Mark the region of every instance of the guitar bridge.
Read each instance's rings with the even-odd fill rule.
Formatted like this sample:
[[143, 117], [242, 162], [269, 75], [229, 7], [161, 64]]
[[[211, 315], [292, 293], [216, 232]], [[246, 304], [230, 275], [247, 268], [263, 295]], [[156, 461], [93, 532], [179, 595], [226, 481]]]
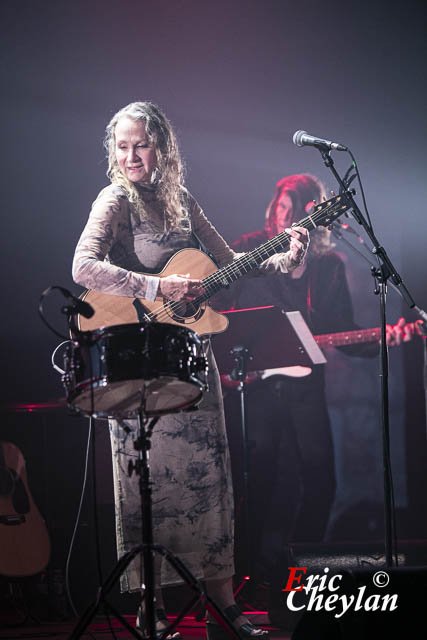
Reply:
[[147, 314], [145, 309], [139, 299], [134, 299], [133, 303], [131, 304], [133, 305], [135, 309], [137, 314], [138, 320], [141, 323], [145, 323], [152, 322]]

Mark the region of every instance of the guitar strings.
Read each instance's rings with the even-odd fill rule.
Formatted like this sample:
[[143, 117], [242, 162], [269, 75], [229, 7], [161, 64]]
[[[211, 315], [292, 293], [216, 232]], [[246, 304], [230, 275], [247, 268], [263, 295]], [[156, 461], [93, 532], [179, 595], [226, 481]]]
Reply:
[[[247, 272], [253, 268], [251, 263], [255, 257], [265, 259], [265, 255], [268, 257], [277, 253], [278, 248], [284, 249], [289, 244], [290, 236], [284, 232], [235, 261], [215, 272], [202, 281], [207, 291], [193, 301], [194, 305], [200, 304], [222, 288], [221, 280], [235, 274], [238, 279], [242, 274], [242, 269]], [[309, 228], [316, 226], [314, 220], [317, 222], [321, 220], [330, 209], [336, 208], [337, 201], [336, 199], [323, 204], [310, 216], [301, 221], [299, 225]], [[165, 317], [169, 314], [163, 305], [159, 313], [153, 312], [159, 318]], [[169, 303], [169, 309], [177, 309], [181, 303]], [[250, 269], [245, 268], [249, 265]], [[273, 250], [270, 254], [271, 248]]]
[[[237, 279], [254, 268], [251, 264], [254, 258], [263, 258], [263, 254], [267, 252], [267, 257], [277, 254], [279, 248], [284, 249], [290, 242], [291, 237], [285, 231], [276, 236], [240, 258], [234, 261], [211, 274], [202, 280], [206, 292], [192, 301], [191, 304], [197, 306], [208, 299], [223, 287], [221, 280], [235, 274]], [[348, 207], [344, 204], [340, 204], [341, 197], [337, 196], [331, 200], [327, 201], [319, 206], [317, 210], [298, 223], [301, 226], [310, 230], [316, 226], [325, 216], [329, 211], [342, 207], [344, 212]], [[146, 314], [147, 320], [160, 320], [170, 318], [170, 312], [177, 312], [182, 305], [182, 301], [175, 301], [167, 304], [167, 308], [163, 303], [161, 307]], [[242, 273], [241, 269], [247, 266], [250, 267]], [[275, 249], [269, 254], [270, 248]]]
[[[231, 273], [239, 271], [240, 267], [251, 266], [252, 256], [256, 255], [263, 259], [263, 252], [268, 254], [267, 258], [277, 253], [276, 247], [286, 248], [283, 246], [290, 241], [290, 236], [284, 232], [282, 233], [253, 250], [239, 259], [232, 262], [221, 269], [206, 277], [203, 281], [204, 285], [208, 286], [221, 278], [221, 274], [229, 275]], [[314, 226], [313, 219], [317, 217], [317, 221], [324, 217], [326, 211], [336, 205], [336, 203], [325, 203], [326, 207], [323, 205], [321, 209], [306, 218], [300, 222], [300, 226], [307, 228]], [[270, 247], [275, 249], [270, 255], [269, 251]], [[243, 274], [238, 273], [239, 276]]]

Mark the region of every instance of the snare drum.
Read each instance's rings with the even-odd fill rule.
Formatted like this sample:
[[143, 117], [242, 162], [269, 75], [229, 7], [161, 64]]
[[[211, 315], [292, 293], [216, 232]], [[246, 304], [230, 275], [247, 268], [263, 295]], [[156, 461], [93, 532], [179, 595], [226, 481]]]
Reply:
[[69, 403], [84, 414], [102, 417], [114, 417], [129, 418], [136, 417], [141, 409], [146, 416], [153, 416], [182, 411], [198, 404], [207, 385], [207, 363], [199, 337], [188, 328], [174, 325], [153, 323], [149, 324], [129, 324], [106, 327], [83, 333], [83, 340], [71, 342], [65, 358], [65, 373], [63, 378]]

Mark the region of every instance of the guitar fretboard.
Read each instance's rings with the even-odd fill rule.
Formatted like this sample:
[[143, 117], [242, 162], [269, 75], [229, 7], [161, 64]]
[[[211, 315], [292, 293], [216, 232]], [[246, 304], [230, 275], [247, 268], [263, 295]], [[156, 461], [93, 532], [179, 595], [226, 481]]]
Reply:
[[[194, 301], [196, 305], [203, 302], [222, 289], [258, 267], [270, 257], [280, 252], [287, 251], [290, 244], [291, 237], [284, 231], [261, 245], [205, 278], [202, 282], [206, 292]], [[328, 226], [336, 218], [349, 208], [342, 197], [338, 196], [317, 206], [313, 213], [297, 223], [310, 231], [319, 226]]]
[[319, 346], [342, 346], [348, 344], [352, 344], [374, 342], [379, 340], [381, 335], [381, 328], [377, 328], [356, 330], [354, 331], [325, 334], [314, 336], [315, 340]]

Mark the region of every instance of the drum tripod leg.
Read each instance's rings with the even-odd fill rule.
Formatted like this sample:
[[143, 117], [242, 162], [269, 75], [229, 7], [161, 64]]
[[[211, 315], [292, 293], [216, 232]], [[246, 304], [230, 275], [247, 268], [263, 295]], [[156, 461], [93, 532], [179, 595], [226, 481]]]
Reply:
[[164, 637], [174, 629], [186, 614], [200, 601], [219, 623], [227, 628], [232, 636], [238, 639], [241, 637], [216, 604], [205, 592], [196, 579], [177, 556], [164, 547], [153, 543], [152, 510], [152, 496], [148, 455], [152, 431], [160, 416], [152, 418], [150, 422], [141, 409], [138, 416], [139, 433], [133, 445], [138, 454], [137, 462], [130, 462], [128, 468], [129, 476], [135, 471], [139, 478], [139, 486], [141, 501], [142, 531], [142, 544], [123, 555], [105, 582], [100, 588], [96, 598], [81, 617], [70, 636], [70, 640], [76, 640], [80, 638], [93, 619], [101, 604], [107, 607], [121, 624], [135, 637], [141, 639], [141, 633], [136, 631], [112, 606], [105, 598], [128, 566], [138, 554], [142, 553], [143, 557], [145, 594], [144, 600], [147, 623], [147, 631], [146, 640], [157, 640], [155, 625], [155, 586], [154, 553], [160, 553], [174, 568], [184, 581], [195, 593], [193, 597], [180, 613], [177, 618], [164, 632]]

